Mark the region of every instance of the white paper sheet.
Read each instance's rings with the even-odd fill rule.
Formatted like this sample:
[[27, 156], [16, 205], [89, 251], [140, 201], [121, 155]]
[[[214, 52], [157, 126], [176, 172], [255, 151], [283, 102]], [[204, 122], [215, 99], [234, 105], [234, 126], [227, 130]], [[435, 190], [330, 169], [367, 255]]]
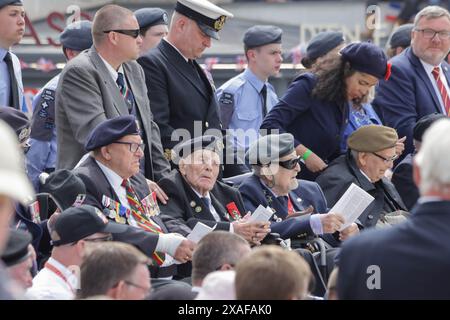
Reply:
[[212, 228], [200, 222], [199, 222], [195, 225], [194, 229], [191, 232], [187, 237], [187, 239], [188, 239], [196, 243], [197, 243], [205, 236], [211, 232], [216, 228], [217, 224], [212, 227]]
[[261, 205], [259, 205], [249, 219], [250, 222], [265, 222], [269, 221], [269, 220], [273, 214], [272, 210], [269, 207], [265, 208]]
[[337, 213], [341, 214], [344, 218], [345, 222], [339, 231], [341, 231], [353, 223], [369, 205], [374, 199], [371, 195], [353, 183], [352, 183], [343, 195], [333, 207], [329, 212]]

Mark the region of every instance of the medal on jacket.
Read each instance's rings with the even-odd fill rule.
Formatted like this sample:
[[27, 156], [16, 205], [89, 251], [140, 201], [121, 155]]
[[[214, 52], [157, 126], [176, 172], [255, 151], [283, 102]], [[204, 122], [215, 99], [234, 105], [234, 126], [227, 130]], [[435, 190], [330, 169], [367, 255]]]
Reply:
[[102, 200], [102, 204], [105, 208], [109, 210], [109, 214], [108, 216], [109, 218], [114, 220], [118, 223], [122, 224], [126, 224], [128, 219], [130, 215], [130, 210], [116, 201], [104, 195], [103, 194]]
[[237, 220], [241, 219], [241, 215], [239, 211], [235, 202], [231, 202], [226, 205], [226, 207], [228, 212], [227, 217], [228, 220], [231, 220], [230, 217], [231, 216], [233, 220]]
[[160, 209], [157, 202], [156, 192], [153, 191], [153, 192], [143, 199], [141, 202], [145, 210], [146, 216], [149, 218], [154, 216], [158, 216], [160, 213]]
[[41, 222], [40, 215], [40, 208], [39, 201], [36, 201], [29, 205], [29, 210], [31, 217], [32, 222], [38, 224]]

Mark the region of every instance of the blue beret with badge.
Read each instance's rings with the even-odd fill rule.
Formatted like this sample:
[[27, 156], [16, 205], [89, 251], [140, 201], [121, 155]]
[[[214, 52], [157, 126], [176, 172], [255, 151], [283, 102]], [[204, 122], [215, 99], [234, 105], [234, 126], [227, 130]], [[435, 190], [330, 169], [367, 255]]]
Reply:
[[93, 43], [92, 34], [91, 32], [92, 28], [92, 22], [85, 20], [81, 21], [77, 21], [72, 23], [67, 26], [60, 35], [60, 41], [63, 47], [66, 48], [78, 51], [82, 51], [91, 47]]
[[379, 79], [388, 79], [390, 74], [390, 64], [388, 64], [388, 58], [382, 49], [373, 43], [365, 42], [361, 42], [359, 43], [352, 43], [346, 46], [340, 51], [343, 61], [349, 62], [352, 69], [374, 76]]
[[169, 21], [166, 11], [160, 8], [142, 8], [135, 11], [134, 13], [138, 22], [140, 29], [144, 29], [149, 28], [156, 25], [168, 25]]
[[243, 39], [244, 44], [248, 48], [253, 48], [258, 47], [269, 44], [276, 43], [281, 43], [282, 35], [282, 29], [278, 27], [269, 25], [256, 25], [249, 28], [245, 33]]
[[281, 134], [271, 134], [263, 136], [251, 144], [246, 154], [246, 157], [250, 164], [255, 165], [266, 165], [283, 157], [291, 153], [295, 150], [294, 143], [294, 138], [292, 134], [288, 133]]
[[223, 27], [227, 18], [232, 18], [233, 14], [206, 0], [178, 0], [175, 7], [175, 11], [197, 22], [197, 24], [202, 31], [207, 35], [217, 40], [220, 39], [218, 33]]
[[19, 6], [23, 6], [23, 4], [21, 0], [0, 0], [0, 9], [6, 6], [11, 5]]
[[184, 158], [188, 156], [192, 153], [198, 150], [210, 150], [219, 154], [221, 154], [223, 147], [223, 143], [222, 139], [216, 136], [210, 135], [206, 135], [197, 137], [178, 144], [173, 148], [172, 153], [172, 161], [176, 162], [178, 160]]
[[390, 47], [393, 48], [401, 47], [406, 48], [410, 46], [411, 40], [411, 33], [414, 26], [413, 24], [406, 24], [400, 26], [394, 30], [390, 38], [389, 43]]
[[135, 117], [131, 115], [126, 115], [124, 116], [119, 116], [105, 121], [99, 124], [92, 130], [87, 139], [85, 145], [85, 151], [91, 151], [110, 144], [114, 142], [127, 135], [139, 135], [140, 131]]
[[29, 138], [30, 132], [30, 121], [25, 113], [19, 110], [9, 107], [0, 107], [0, 119], [5, 121], [16, 133], [20, 143], [24, 141]]

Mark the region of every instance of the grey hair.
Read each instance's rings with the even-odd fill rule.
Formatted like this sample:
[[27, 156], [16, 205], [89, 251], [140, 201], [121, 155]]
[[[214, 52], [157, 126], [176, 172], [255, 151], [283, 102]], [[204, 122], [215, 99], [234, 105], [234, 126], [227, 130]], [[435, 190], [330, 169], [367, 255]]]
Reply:
[[415, 18], [414, 23], [414, 28], [417, 28], [420, 20], [423, 18], [427, 19], [435, 19], [443, 17], [447, 17], [450, 21], [450, 15], [449, 11], [439, 6], [427, 6], [418, 13]]
[[425, 132], [420, 150], [414, 160], [420, 171], [420, 175], [421, 179], [419, 188], [422, 195], [432, 190], [438, 190], [442, 193], [450, 193], [450, 164], [449, 160], [450, 156], [450, 135], [448, 134], [450, 131], [450, 119], [441, 119], [433, 123], [429, 129]]

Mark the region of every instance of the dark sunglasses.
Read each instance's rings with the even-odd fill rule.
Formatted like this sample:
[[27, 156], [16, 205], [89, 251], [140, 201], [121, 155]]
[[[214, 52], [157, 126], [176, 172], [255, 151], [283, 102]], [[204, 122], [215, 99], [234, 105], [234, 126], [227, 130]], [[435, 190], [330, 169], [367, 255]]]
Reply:
[[301, 158], [299, 155], [298, 157], [288, 160], [284, 161], [280, 161], [278, 162], [280, 166], [286, 169], [291, 170], [295, 168], [297, 164], [299, 164], [301, 160]]
[[139, 35], [139, 29], [127, 30], [121, 29], [117, 29], [115, 30], [111, 30], [103, 31], [104, 33], [115, 32], [130, 36], [130, 37], [137, 38]]

